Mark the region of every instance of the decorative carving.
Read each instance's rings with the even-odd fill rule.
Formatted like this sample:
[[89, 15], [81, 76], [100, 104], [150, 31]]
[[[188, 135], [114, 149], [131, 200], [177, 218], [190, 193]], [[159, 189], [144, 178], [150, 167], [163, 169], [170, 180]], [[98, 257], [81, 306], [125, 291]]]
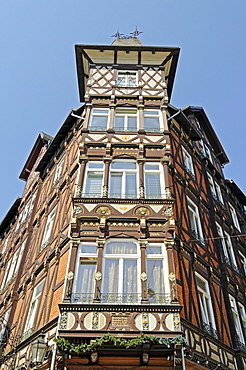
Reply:
[[175, 331], [179, 331], [181, 329], [180, 324], [180, 318], [179, 314], [173, 314], [173, 318], [174, 328]]
[[109, 207], [105, 206], [101, 206], [97, 208], [95, 212], [98, 215], [103, 216], [107, 215], [111, 215], [112, 212], [111, 211]]
[[124, 141], [128, 141], [130, 139], [130, 135], [121, 135], [121, 139]]
[[[92, 329], [94, 330], [98, 329], [99, 315], [99, 313], [97, 312], [93, 312], [92, 323]], [[95, 362], [94, 360], [93, 362]]]
[[167, 208], [163, 211], [163, 213], [162, 214], [166, 216], [173, 216], [173, 207], [172, 206]]
[[84, 212], [83, 208], [79, 205], [76, 205], [74, 208], [74, 215], [77, 215], [85, 213]]
[[76, 190], [76, 197], [81, 197], [82, 191], [82, 186], [81, 185], [77, 185]]
[[107, 197], [108, 195], [108, 187], [109, 186], [105, 185], [103, 187], [103, 197]]
[[175, 281], [175, 277], [176, 278], [174, 273], [172, 271], [169, 275], [169, 280], [173, 282]]
[[67, 327], [67, 320], [68, 314], [66, 312], [62, 312], [60, 318], [60, 326], [59, 324], [60, 329], [66, 329]]
[[143, 330], [149, 330], [149, 315], [147, 313], [143, 313], [142, 316], [142, 320]]
[[71, 271], [69, 271], [67, 275], [67, 279], [70, 280], [72, 280], [74, 276], [74, 273]]
[[150, 215], [151, 213], [151, 211], [146, 207], [139, 207], [135, 210], [135, 214], [138, 216], [142, 217], [146, 216], [145, 217]]
[[140, 198], [144, 198], [144, 186], [139, 186], [139, 194]]
[[95, 275], [95, 280], [100, 281], [102, 278], [102, 273], [99, 271], [97, 271]]
[[147, 273], [146, 272], [142, 272], [140, 276], [140, 278], [142, 281], [146, 281], [147, 279]]

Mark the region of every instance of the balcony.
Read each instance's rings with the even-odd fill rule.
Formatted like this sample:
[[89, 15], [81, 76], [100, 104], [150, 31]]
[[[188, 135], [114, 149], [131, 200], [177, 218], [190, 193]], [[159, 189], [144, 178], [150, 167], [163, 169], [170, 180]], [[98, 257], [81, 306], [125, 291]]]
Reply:
[[[141, 294], [137, 293], [120, 294], [114, 293], [101, 293], [98, 299], [94, 299], [94, 294], [84, 293], [73, 293], [71, 296], [71, 304], [91, 304], [95, 303], [106, 304], [125, 304], [123, 305], [141, 304]], [[148, 295], [148, 300], [143, 302], [144, 304], [151, 305], [163, 305], [170, 304], [171, 302], [170, 294], [168, 293], [158, 294], [152, 293]]]

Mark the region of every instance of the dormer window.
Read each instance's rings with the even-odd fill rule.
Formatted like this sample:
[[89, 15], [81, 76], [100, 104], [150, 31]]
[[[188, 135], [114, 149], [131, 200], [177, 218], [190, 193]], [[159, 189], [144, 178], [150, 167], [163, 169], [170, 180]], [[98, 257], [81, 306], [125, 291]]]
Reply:
[[137, 71], [118, 71], [117, 78], [117, 86], [120, 87], [136, 87], [137, 85]]

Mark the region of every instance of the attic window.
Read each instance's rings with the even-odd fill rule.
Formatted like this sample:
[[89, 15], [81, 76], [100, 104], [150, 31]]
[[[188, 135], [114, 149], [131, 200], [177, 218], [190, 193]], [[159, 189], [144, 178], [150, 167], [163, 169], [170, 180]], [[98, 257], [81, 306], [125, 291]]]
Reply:
[[136, 87], [137, 85], [137, 72], [135, 71], [118, 71], [117, 78], [117, 86], [120, 87]]

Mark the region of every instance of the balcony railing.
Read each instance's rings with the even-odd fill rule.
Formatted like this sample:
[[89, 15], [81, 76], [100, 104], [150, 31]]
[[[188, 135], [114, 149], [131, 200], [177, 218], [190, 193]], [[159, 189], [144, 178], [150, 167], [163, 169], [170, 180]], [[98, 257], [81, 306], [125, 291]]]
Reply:
[[219, 335], [217, 330], [215, 329], [210, 325], [204, 322], [203, 323], [203, 330], [212, 336], [217, 339], [219, 339]]
[[[111, 293], [101, 293], [98, 299], [94, 299], [94, 294], [84, 293], [73, 293], [71, 296], [71, 303], [78, 304], [96, 303], [111, 304], [140, 304], [142, 298], [140, 293], [129, 293], [125, 294]], [[158, 304], [156, 305], [170, 304], [171, 299], [169, 293], [154, 293], [148, 295], [148, 300], [143, 303], [146, 304]]]
[[[108, 198], [127, 199], [136, 199], [140, 197], [139, 194], [131, 194], [113, 193], [109, 193], [107, 197]], [[162, 194], [145, 194], [144, 198], [147, 199], [168, 199], [172, 196], [171, 195], [170, 191], [167, 191]], [[99, 193], [81, 193], [81, 197], [84, 198], [100, 198], [102, 197], [102, 193], [101, 192]]]

